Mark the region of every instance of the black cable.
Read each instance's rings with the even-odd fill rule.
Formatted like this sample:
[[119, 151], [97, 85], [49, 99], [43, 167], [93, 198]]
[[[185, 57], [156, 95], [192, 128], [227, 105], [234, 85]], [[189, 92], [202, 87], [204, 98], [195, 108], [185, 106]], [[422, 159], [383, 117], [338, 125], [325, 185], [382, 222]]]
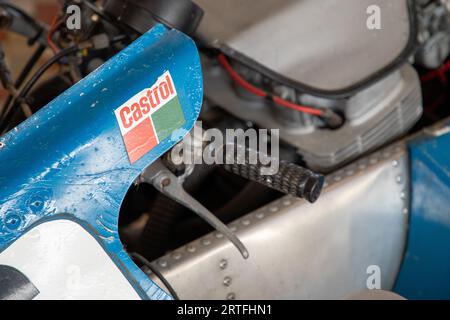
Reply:
[[47, 48], [46, 46], [41, 44], [36, 50], [23, 69], [16, 80], [15, 83], [16, 88], [19, 88], [23, 83], [34, 66], [39, 59]]
[[148, 268], [149, 268], [152, 273], [153, 273], [158, 277], [168, 290], [169, 292], [175, 300], [180, 300], [175, 290], [165, 278], [159, 271], [156, 267], [154, 267], [152, 263], [147, 260], [146, 258], [141, 255], [137, 253], [129, 253], [130, 257], [140, 262]]
[[23, 87], [21, 91], [19, 92], [17, 97], [13, 101], [10, 107], [5, 112], [2, 123], [0, 125], [0, 132], [7, 130], [10, 122], [14, 117], [19, 109], [17, 107], [20, 103], [30, 91], [43, 74], [55, 63], [62, 59], [64, 57], [79, 50], [78, 46], [74, 46], [62, 50], [56, 54], [40, 67], [36, 72], [30, 79]]
[[[23, 83], [27, 77], [34, 66], [42, 55], [46, 48], [46, 46], [44, 45], [40, 45], [33, 54], [21, 72], [16, 80], [14, 85], [16, 89], [20, 87]], [[10, 104], [13, 100], [13, 96], [9, 95], [5, 102], [3, 107], [0, 111], [0, 119], [2, 119], [5, 112], [9, 107]]]
[[45, 30], [46, 29], [31, 16], [27, 13], [18, 7], [8, 2], [0, 0], [0, 5], [8, 10], [16, 12], [10, 14], [14, 16], [19, 15], [22, 20], [30, 27], [35, 30], [35, 34], [30, 35], [25, 32], [24, 34], [19, 30], [11, 30], [24, 35], [28, 37], [28, 45], [33, 45], [40, 37]]
[[4, 1], [0, 1], [0, 6], [2, 6], [6, 7], [15, 11], [23, 17], [29, 24], [34, 26], [37, 30], [41, 31], [42, 30], [42, 26], [38, 24], [34, 18], [33, 18], [28, 14], [24, 11], [18, 7], [8, 2]]
[[[48, 69], [54, 64], [66, 56], [77, 51], [80, 47], [74, 46], [67, 48], [60, 51], [56, 54], [37, 70], [33, 77], [27, 82], [14, 100], [11, 99], [6, 102], [10, 103], [4, 107], [3, 112], [0, 118], [0, 135], [4, 133], [8, 128], [10, 121], [16, 116], [18, 111], [17, 106], [24, 98], [30, 91], [35, 84], [44, 73]], [[122, 41], [128, 37], [122, 35], [116, 37], [111, 40], [111, 43], [114, 44]], [[32, 63], [27, 63], [27, 67], [30, 64]]]
[[5, 53], [3, 49], [2, 43], [0, 43], [0, 82], [3, 87], [7, 90], [10, 91], [11, 89], [14, 90], [14, 85], [12, 79], [10, 70], [5, 60]]

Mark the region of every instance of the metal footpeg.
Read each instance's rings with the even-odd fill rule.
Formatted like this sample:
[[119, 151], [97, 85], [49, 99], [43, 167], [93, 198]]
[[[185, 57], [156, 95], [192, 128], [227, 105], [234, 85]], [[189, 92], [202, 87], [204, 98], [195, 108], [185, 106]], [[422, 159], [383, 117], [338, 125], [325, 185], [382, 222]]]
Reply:
[[141, 181], [143, 182], [152, 184], [155, 188], [168, 197], [192, 210], [214, 228], [226, 236], [240, 252], [244, 259], [248, 258], [249, 254], [247, 249], [235, 234], [223, 223], [214, 215], [183, 189], [184, 179], [185, 175], [178, 177], [173, 174], [170, 170], [165, 167], [161, 160], [157, 160], [149, 167], [144, 171], [140, 177]]

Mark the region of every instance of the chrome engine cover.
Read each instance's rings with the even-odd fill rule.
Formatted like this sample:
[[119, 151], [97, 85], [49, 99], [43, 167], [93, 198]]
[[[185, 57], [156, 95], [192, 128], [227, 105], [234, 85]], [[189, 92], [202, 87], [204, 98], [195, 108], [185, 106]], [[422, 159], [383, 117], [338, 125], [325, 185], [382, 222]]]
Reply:
[[[213, 104], [221, 107], [238, 118], [252, 122], [260, 127], [280, 130], [280, 139], [296, 148], [309, 167], [324, 172], [329, 172], [366, 153], [371, 151], [404, 134], [417, 122], [423, 112], [420, 80], [415, 70], [407, 61], [413, 53], [417, 32], [416, 15], [412, 1], [375, 0], [317, 1], [308, 0], [258, 1], [257, 5], [249, 1], [230, 1], [196, 0], [205, 11], [205, 16], [200, 28], [201, 36], [227, 54], [242, 75], [253, 80], [257, 86], [264, 87], [265, 83], [279, 96], [302, 105], [319, 107], [341, 112], [345, 119], [344, 126], [332, 130], [324, 129], [316, 117], [271, 104], [267, 99], [256, 97], [235, 86], [214, 59], [203, 55], [203, 67], [205, 79], [205, 97]], [[372, 5], [380, 9], [381, 29], [370, 29], [366, 24]]]
[[[410, 54], [415, 40], [415, 24], [412, 4], [406, 0], [348, 0], [344, 1], [328, 0], [282, 0], [278, 1], [266, 0], [253, 1], [231, 0], [195, 0], [197, 4], [205, 10], [205, 16], [199, 28], [200, 34], [210, 43], [215, 42], [227, 48], [230, 55], [246, 64], [257, 65], [258, 71], [300, 90], [304, 87], [312, 88], [316, 91], [331, 92], [342, 92], [356, 87], [378, 75], [383, 75]], [[381, 29], [373, 30], [367, 27], [367, 20], [374, 5], [380, 9]]]
[[[378, 266], [381, 273], [381, 288], [388, 290], [393, 287], [401, 262], [405, 246], [409, 211], [408, 170], [408, 159], [405, 143], [398, 143], [359, 161], [327, 177], [326, 187], [319, 201], [312, 206], [303, 200], [286, 197], [247, 215], [229, 225], [249, 249], [250, 259], [244, 260], [220, 233], [214, 232], [174, 251], [156, 261], [155, 265], [182, 299], [341, 299], [367, 289], [368, 267]], [[158, 284], [157, 277], [150, 275]]]

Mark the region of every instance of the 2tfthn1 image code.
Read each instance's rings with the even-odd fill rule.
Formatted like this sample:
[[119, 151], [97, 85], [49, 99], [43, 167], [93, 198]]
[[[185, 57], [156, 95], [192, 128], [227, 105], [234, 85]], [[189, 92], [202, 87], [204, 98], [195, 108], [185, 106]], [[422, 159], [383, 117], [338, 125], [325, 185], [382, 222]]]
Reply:
[[162, 141], [171, 135], [173, 131], [181, 127], [185, 124], [185, 119], [173, 80], [169, 71], [160, 76], [154, 85], [141, 91], [134, 96], [121, 106], [115, 110], [115, 113], [125, 145], [130, 162], [133, 163], [140, 159]]

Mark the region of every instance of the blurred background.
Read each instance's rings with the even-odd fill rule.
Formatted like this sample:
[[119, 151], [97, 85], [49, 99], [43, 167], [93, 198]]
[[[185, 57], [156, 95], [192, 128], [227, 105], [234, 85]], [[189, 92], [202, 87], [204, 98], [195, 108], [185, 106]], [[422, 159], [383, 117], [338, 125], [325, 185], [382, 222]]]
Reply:
[[[27, 39], [12, 32], [0, 31], [0, 40], [3, 44], [6, 55], [6, 60], [14, 79], [16, 78], [26, 62], [34, 51], [37, 45], [31, 46], [27, 45]], [[50, 24], [59, 11], [60, 5], [57, 0], [12, 0], [8, 2], [16, 5], [37, 19], [37, 20], [46, 24]], [[41, 58], [38, 64], [34, 65], [36, 69], [53, 54], [49, 49]], [[0, 85], [0, 108], [2, 107], [7, 96], [7, 92]], [[56, 64], [51, 71], [47, 72], [42, 78], [41, 81], [53, 76], [59, 68]]]

